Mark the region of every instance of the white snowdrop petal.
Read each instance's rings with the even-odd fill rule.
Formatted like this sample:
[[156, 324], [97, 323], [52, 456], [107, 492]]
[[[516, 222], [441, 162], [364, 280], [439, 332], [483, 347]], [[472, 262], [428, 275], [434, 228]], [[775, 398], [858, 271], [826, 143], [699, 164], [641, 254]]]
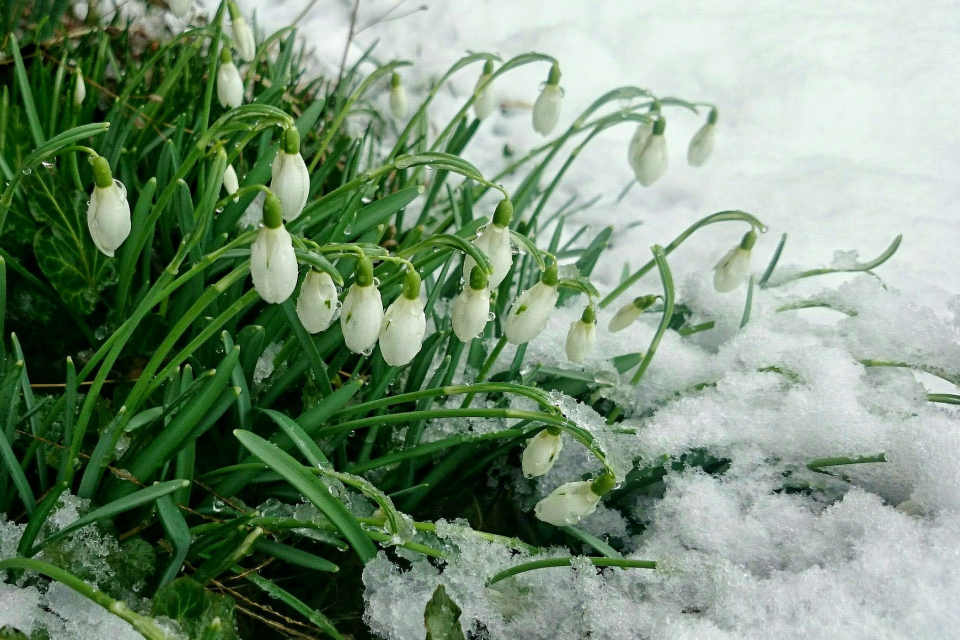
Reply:
[[229, 195], [235, 194], [239, 189], [239, 180], [233, 165], [228, 165], [224, 173], [222, 182], [224, 188]]
[[542, 332], [554, 310], [559, 294], [558, 287], [539, 282], [523, 293], [514, 303], [508, 313], [504, 328], [505, 334], [509, 342], [519, 345], [534, 339]]
[[236, 108], [242, 104], [244, 93], [244, 89], [243, 82], [238, 69], [234, 63], [228, 62], [220, 65], [218, 70], [217, 79], [217, 90], [218, 100], [223, 107]]
[[717, 292], [726, 293], [734, 290], [748, 278], [750, 269], [750, 251], [737, 246], [730, 250], [715, 267], [714, 282], [714, 287]]
[[609, 332], [618, 332], [626, 328], [636, 321], [639, 316], [643, 313], [642, 309], [638, 307], [631, 301], [620, 309], [616, 313], [609, 323], [608, 328]]
[[474, 290], [468, 284], [454, 301], [451, 312], [451, 320], [455, 335], [463, 342], [468, 342], [481, 333], [486, 325], [490, 311], [490, 294], [489, 289]]
[[252, 61], [256, 54], [256, 44], [254, 34], [252, 28], [242, 16], [238, 16], [233, 22], [231, 27], [233, 35], [235, 49], [239, 59], [243, 61]]
[[167, 0], [167, 4], [170, 10], [177, 18], [184, 18], [193, 6], [193, 0]]
[[574, 481], [560, 486], [535, 506], [535, 515], [540, 520], [559, 527], [575, 524], [595, 511], [601, 497], [591, 490], [592, 481]]
[[349, 290], [342, 306], [340, 319], [346, 346], [355, 353], [363, 353], [369, 351], [377, 342], [384, 318], [384, 314], [380, 292], [374, 285], [364, 287], [354, 284]]
[[547, 85], [538, 97], [533, 108], [533, 127], [536, 132], [544, 136], [549, 135], [555, 128], [559, 120], [562, 102], [562, 92], [559, 86], [551, 85]]
[[419, 298], [412, 300], [401, 295], [386, 311], [379, 337], [381, 353], [387, 363], [392, 366], [403, 366], [409, 363], [420, 351], [426, 327], [423, 301]]
[[650, 186], [662, 177], [666, 171], [668, 164], [666, 141], [664, 135], [651, 135], [637, 156], [632, 168], [639, 183], [645, 187]]
[[473, 105], [474, 112], [477, 118], [481, 120], [485, 119], [495, 111], [497, 104], [497, 98], [493, 83], [491, 83], [481, 92], [480, 88], [491, 76], [483, 73], [478, 80], [475, 90], [476, 98]]
[[[496, 289], [508, 274], [513, 262], [513, 255], [509, 229], [493, 224], [489, 224], [479, 237], [474, 240], [473, 244], [485, 254], [489, 260], [494, 272], [488, 276], [488, 286], [490, 290]], [[473, 268], [476, 264], [475, 260], [468, 255], [464, 257], [463, 270], [463, 278], [468, 283]]]
[[406, 92], [402, 85], [392, 86], [390, 93], [389, 102], [392, 115], [397, 119], [402, 119], [406, 118], [408, 111], [408, 100]]
[[118, 181], [114, 180], [112, 185], [104, 188], [94, 187], [87, 210], [87, 222], [90, 235], [98, 249], [107, 256], [113, 257], [116, 251], [129, 236], [131, 229], [131, 216], [129, 204], [127, 200], [125, 187]]
[[549, 472], [563, 447], [563, 442], [560, 435], [552, 435], [545, 429], [529, 440], [523, 452], [522, 459], [522, 472], [528, 478], [539, 477]]
[[653, 123], [644, 123], [638, 124], [638, 126], [629, 144], [628, 151], [628, 162], [632, 169], [635, 165], [638, 157], [653, 132]]
[[586, 356], [596, 343], [596, 327], [595, 323], [584, 323], [581, 319], [571, 323], [565, 344], [565, 351], [568, 359], [574, 363], [582, 363]]
[[310, 183], [309, 172], [301, 153], [288, 154], [281, 149], [276, 156], [272, 165], [272, 178], [269, 189], [279, 197], [284, 221], [289, 222], [295, 219], [301, 214], [309, 196]]
[[688, 162], [691, 166], [698, 167], [703, 165], [709, 158], [712, 153], [715, 142], [715, 125], [707, 123], [697, 132], [691, 140], [688, 150]]
[[254, 286], [263, 300], [269, 303], [278, 304], [288, 299], [295, 289], [298, 277], [298, 266], [290, 234], [284, 227], [273, 229], [262, 226], [251, 248], [251, 258], [250, 271]]
[[336, 286], [328, 273], [311, 270], [305, 278], [297, 300], [296, 311], [301, 322], [309, 333], [318, 333], [327, 329], [335, 317], [338, 307], [338, 298]]

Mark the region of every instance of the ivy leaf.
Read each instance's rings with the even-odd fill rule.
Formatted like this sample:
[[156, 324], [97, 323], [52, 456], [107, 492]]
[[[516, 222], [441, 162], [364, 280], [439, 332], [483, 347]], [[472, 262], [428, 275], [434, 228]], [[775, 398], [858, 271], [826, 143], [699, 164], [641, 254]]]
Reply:
[[116, 282], [117, 273], [114, 261], [99, 252], [89, 234], [86, 223], [87, 194], [68, 187], [65, 182], [56, 172], [39, 170], [24, 180], [24, 191], [28, 196], [31, 211], [38, 220], [47, 224], [37, 231], [34, 237], [34, 252], [41, 270], [64, 301], [82, 315], [91, 313], [99, 300], [100, 292], [106, 287]]
[[464, 635], [459, 620], [462, 611], [457, 604], [446, 594], [444, 585], [439, 585], [425, 607], [424, 618], [426, 629], [426, 640], [464, 640]]

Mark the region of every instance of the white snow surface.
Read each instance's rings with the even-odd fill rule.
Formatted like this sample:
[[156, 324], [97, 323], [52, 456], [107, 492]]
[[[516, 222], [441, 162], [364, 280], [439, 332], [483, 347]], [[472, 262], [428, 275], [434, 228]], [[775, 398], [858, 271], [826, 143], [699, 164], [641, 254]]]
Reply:
[[[901, 251], [872, 278], [830, 275], [756, 293], [750, 324], [739, 330], [746, 289], [716, 295], [709, 271], [746, 230], [742, 224], [720, 224], [699, 232], [670, 257], [680, 301], [694, 309], [691, 325], [713, 319], [717, 328], [685, 339], [669, 331], [637, 392], [624, 383], [603, 391], [638, 410], [623, 426], [637, 431], [617, 438], [620, 454], [652, 460], [702, 447], [732, 462], [718, 477], [691, 470], [667, 474], [663, 500], [640, 497], [630, 512], [602, 506], [580, 528], [623, 545], [627, 557], [659, 560], [658, 570], [598, 570], [575, 558], [573, 568], [536, 570], [484, 588], [484, 579], [529, 557], [441, 526], [439, 544], [461, 553], [440, 568], [420, 558], [404, 571], [382, 555], [365, 569], [369, 625], [385, 639], [423, 636], [422, 606], [441, 582], [463, 609], [464, 626], [491, 638], [902, 638], [949, 638], [960, 626], [960, 579], [952, 568], [960, 557], [960, 421], [953, 407], [927, 402], [927, 392], [956, 393], [955, 384], [910, 369], [862, 366], [861, 359], [903, 362], [954, 372], [960, 363], [957, 216], [960, 129], [952, 126], [960, 92], [950, 62], [960, 55], [956, 3], [776, 3], [606, 0], [559, 2], [443, 1], [398, 20], [374, 22], [398, 3], [372, 0], [361, 3], [350, 61], [379, 38], [378, 59], [405, 58], [415, 65], [401, 71], [413, 105], [448, 66], [467, 51], [492, 51], [506, 57], [533, 50], [555, 55], [561, 63], [565, 96], [558, 134], [598, 95], [619, 85], [639, 85], [661, 95], [715, 103], [720, 111], [717, 148], [705, 167], [693, 170], [685, 161], [687, 143], [704, 118], [675, 108], [667, 111], [670, 166], [664, 178], [647, 190], [636, 185], [620, 203], [615, 198], [633, 177], [625, 159], [632, 124], [600, 135], [578, 158], [546, 212], [576, 194], [580, 203], [600, 194], [601, 201], [568, 221], [616, 228], [612, 244], [592, 277], [602, 292], [615, 286], [624, 262], [637, 269], [654, 243], [666, 244], [695, 220], [719, 210], [738, 209], [753, 213], [771, 228], [754, 249], [754, 273], [762, 271], [782, 233], [789, 235], [780, 270], [845, 264], [877, 255], [901, 232]], [[529, 110], [548, 71], [545, 64], [527, 66], [502, 78], [495, 87], [504, 106], [485, 121], [464, 155], [489, 176], [503, 167], [505, 145], [518, 157], [543, 140], [531, 131]], [[339, 69], [353, 2], [319, 2], [303, 19], [301, 33], [326, 73]], [[582, 368], [605, 381], [614, 377], [607, 356], [645, 350], [660, 316], [651, 313], [621, 334], [604, 331], [615, 305], [600, 314], [599, 344]], [[532, 483], [507, 469], [530, 504], [560, 484], [597, 470], [597, 461], [569, 438], [553, 471]], [[558, 311], [542, 337], [529, 345], [528, 362], [569, 368], [557, 339], [581, 310], [572, 305]], [[430, 107], [435, 123], [444, 123], [471, 94], [478, 68], [461, 72]], [[288, 24], [306, 1], [246, 3], [268, 33]], [[804, 464], [818, 458], [882, 453], [888, 462], [834, 467], [835, 476], [811, 473]], [[812, 298], [857, 315], [818, 310], [776, 311], [781, 305]], [[566, 405], [563, 412], [596, 433], [605, 432], [595, 413]], [[501, 428], [493, 421], [430, 425], [440, 432]], [[660, 292], [655, 270], [631, 290], [630, 295]], [[643, 535], [630, 535], [627, 521], [647, 523]], [[399, 3], [391, 17], [417, 9], [416, 3]], [[785, 492], [791, 483], [809, 483], [811, 492]], [[386, 107], [386, 86], [377, 100]]]

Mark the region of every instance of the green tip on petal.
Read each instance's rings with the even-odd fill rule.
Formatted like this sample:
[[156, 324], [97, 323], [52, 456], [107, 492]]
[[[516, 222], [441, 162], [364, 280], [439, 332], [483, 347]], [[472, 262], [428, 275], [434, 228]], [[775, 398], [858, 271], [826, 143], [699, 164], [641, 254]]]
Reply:
[[402, 82], [401, 77], [398, 73], [394, 72], [391, 77], [391, 87], [397, 87], [401, 86]]
[[487, 75], [491, 75], [494, 70], [494, 60], [487, 60], [484, 65], [483, 74]]
[[355, 280], [357, 285], [363, 287], [371, 286], [374, 284], [373, 271], [373, 266], [371, 261], [366, 255], [359, 257], [355, 270]]
[[267, 228], [276, 229], [283, 225], [282, 211], [282, 207], [280, 199], [277, 195], [271, 192], [266, 197], [263, 207], [263, 220], [264, 224]]
[[220, 54], [220, 58], [221, 64], [228, 64], [233, 63], [232, 54], [229, 48], [225, 46], [221, 50]]
[[656, 121], [654, 125], [653, 131], [653, 135], [663, 135], [666, 126], [666, 122], [665, 118], [661, 115]]
[[596, 309], [594, 305], [590, 303], [584, 310], [581, 317], [581, 321], [585, 324], [593, 324], [596, 320]]
[[754, 230], [751, 228], [743, 237], [740, 244], [740, 248], [748, 251], [752, 249], [757, 239], [757, 236]]
[[548, 286], [556, 286], [558, 282], [558, 268], [555, 262], [549, 266], [543, 273], [541, 280], [542, 283]]
[[551, 86], [555, 86], [559, 85], [561, 74], [559, 64], [555, 62], [552, 66], [549, 73], [548, 77], [547, 84]]
[[654, 304], [656, 297], [655, 295], [646, 295], [644, 296], [640, 296], [634, 299], [633, 303], [638, 309], [645, 310]]
[[418, 273], [412, 269], [408, 269], [405, 275], [403, 289], [403, 296], [410, 300], [416, 300], [420, 298], [421, 283], [421, 279]]
[[707, 123], [708, 124], [712, 125], [716, 124], [718, 117], [718, 110], [715, 108], [711, 108], [708, 116]]
[[596, 479], [591, 485], [591, 491], [598, 496], [604, 495], [612, 490], [616, 484], [616, 477], [611, 473], [606, 473]]
[[285, 130], [282, 142], [284, 152], [290, 155], [296, 154], [300, 152], [300, 135], [298, 129], [294, 126], [286, 130]]

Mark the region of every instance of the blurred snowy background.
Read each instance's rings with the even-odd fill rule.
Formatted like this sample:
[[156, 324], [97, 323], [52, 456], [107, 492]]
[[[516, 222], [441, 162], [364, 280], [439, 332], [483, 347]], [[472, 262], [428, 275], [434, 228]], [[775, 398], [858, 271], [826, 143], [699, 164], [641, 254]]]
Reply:
[[[577, 192], [582, 202], [601, 194], [603, 200], [579, 217], [598, 225], [644, 223], [615, 237], [614, 255], [596, 275], [609, 289], [625, 260], [647, 260], [649, 245], [667, 242], [696, 219], [727, 208], [753, 212], [771, 227], [755, 252], [760, 263], [770, 256], [781, 233], [790, 234], [782, 262], [807, 267], [830, 263], [835, 250], [858, 250], [864, 259], [878, 255], [899, 232], [905, 235], [899, 254], [882, 271], [885, 280], [938, 311], [960, 288], [960, 150], [960, 129], [954, 125], [960, 96], [954, 61], [960, 58], [960, 11], [954, 2], [867, 1], [762, 3], [732, 0], [717, 3], [683, 0], [637, 2], [633, 0], [510, 2], [491, 0], [448, 0], [429, 2], [363, 0], [356, 22], [360, 30], [347, 56], [352, 60], [377, 40], [380, 59], [403, 58], [415, 64], [404, 72], [412, 103], [450, 64], [468, 51], [494, 51], [505, 58], [535, 49], [560, 59], [566, 96], [558, 132], [603, 91], [632, 83], [658, 94], [713, 102], [720, 108], [717, 149], [708, 164], [697, 170], [685, 164], [686, 145], [702, 119], [674, 108], [667, 112], [671, 165], [664, 178], [648, 190], [636, 185], [619, 205], [615, 198], [633, 177], [626, 161], [626, 146], [634, 130], [629, 124], [613, 129], [591, 144], [575, 164], [555, 205]], [[354, 3], [348, 0], [245, 0], [263, 30], [270, 34], [300, 16], [300, 33], [327, 71], [339, 69]], [[530, 128], [528, 111], [518, 109], [491, 117], [466, 153], [486, 173], [501, 167], [505, 143], [521, 154], [541, 140]], [[710, 268], [742, 233], [739, 224], [712, 228], [680, 251], [672, 261], [681, 272]], [[547, 69], [532, 65], [506, 75], [497, 87], [503, 103], [532, 105]], [[471, 92], [477, 75], [467, 69], [433, 107], [437, 121], [445, 121]]]

